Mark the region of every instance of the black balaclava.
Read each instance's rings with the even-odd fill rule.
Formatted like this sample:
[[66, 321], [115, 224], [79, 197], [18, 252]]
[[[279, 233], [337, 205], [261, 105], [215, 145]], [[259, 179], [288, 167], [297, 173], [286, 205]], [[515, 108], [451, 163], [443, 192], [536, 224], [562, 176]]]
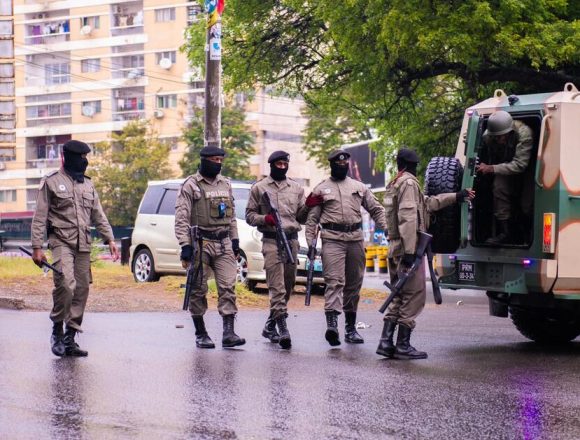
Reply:
[[349, 165], [348, 164], [344, 165], [338, 165], [335, 161], [331, 161], [330, 164], [331, 172], [331, 176], [335, 179], [339, 180], [343, 180], [347, 177], [349, 169]]
[[63, 151], [64, 161], [64, 168], [67, 173], [75, 180], [80, 183], [84, 182], [84, 173], [88, 165], [88, 158], [83, 158], [81, 154], [70, 152], [72, 151]]
[[202, 157], [199, 167], [200, 174], [205, 177], [213, 179], [221, 172], [222, 164], [211, 161]]
[[286, 179], [286, 175], [288, 170], [288, 168], [280, 168], [276, 167], [274, 163], [271, 163], [270, 166], [271, 170], [270, 175], [275, 181], [281, 181]]
[[405, 160], [401, 158], [397, 158], [397, 165], [398, 171], [405, 171], [410, 173], [416, 176], [417, 170], [417, 163], [413, 162], [408, 162]]

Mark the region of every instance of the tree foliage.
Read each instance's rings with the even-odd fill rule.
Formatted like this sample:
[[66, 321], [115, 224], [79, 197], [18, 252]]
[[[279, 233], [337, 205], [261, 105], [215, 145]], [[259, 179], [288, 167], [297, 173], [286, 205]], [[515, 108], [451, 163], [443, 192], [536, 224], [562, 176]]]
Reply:
[[134, 224], [139, 204], [149, 181], [169, 178], [171, 174], [168, 161], [169, 155], [169, 146], [158, 139], [147, 123], [142, 121], [136, 121], [128, 124], [121, 132], [112, 134], [112, 141], [102, 142], [95, 146], [95, 156], [91, 167], [94, 171], [94, 182], [104, 210], [111, 224], [117, 226], [126, 226]]
[[[254, 153], [253, 138], [249, 129], [245, 124], [245, 113], [241, 108], [234, 106], [226, 106], [221, 113], [221, 130], [222, 148], [227, 152], [222, 168], [222, 174], [232, 179], [247, 180], [253, 179], [249, 168], [249, 157]], [[204, 146], [204, 114], [203, 109], [197, 109], [191, 123], [184, 133], [184, 137], [189, 147], [184, 157], [179, 163], [184, 177], [196, 173], [200, 162], [199, 152]]]
[[[320, 158], [323, 152], [342, 143], [367, 137], [372, 127], [383, 141], [373, 144], [388, 153], [403, 145], [414, 147], [426, 158], [434, 155], [451, 153], [454, 149], [465, 108], [492, 95], [494, 89], [502, 88], [508, 93], [520, 94], [562, 90], [567, 81], [580, 86], [580, 6], [576, 0], [346, 0], [338, 3], [334, 0], [229, 0], [224, 15], [224, 74], [229, 88], [236, 90], [269, 84], [305, 99], [311, 121], [306, 134], [307, 149], [313, 157]], [[191, 45], [190, 58], [200, 57]]]

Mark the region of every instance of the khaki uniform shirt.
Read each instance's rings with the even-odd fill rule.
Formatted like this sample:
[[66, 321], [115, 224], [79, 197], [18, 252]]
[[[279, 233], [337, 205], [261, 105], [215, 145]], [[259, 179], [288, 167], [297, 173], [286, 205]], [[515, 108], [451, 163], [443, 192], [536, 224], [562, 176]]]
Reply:
[[282, 228], [287, 233], [298, 232], [301, 228], [300, 223], [304, 223], [308, 212], [305, 202], [304, 190], [300, 184], [289, 178], [279, 181], [274, 180], [271, 176], [267, 176], [254, 184], [251, 189], [248, 203], [246, 209], [246, 220], [249, 225], [253, 226], [257, 226], [260, 232], [275, 232], [275, 227], [266, 224], [264, 220], [266, 215], [271, 211], [261, 196], [267, 191], [275, 208], [277, 208], [282, 222]]
[[488, 135], [484, 136], [484, 141], [489, 148], [497, 151], [501, 151], [507, 156], [506, 162], [493, 165], [494, 173], [501, 175], [510, 175], [523, 173], [527, 167], [529, 163], [533, 147], [533, 135], [532, 131], [527, 125], [520, 121], [514, 121], [514, 128], [513, 135], [509, 138], [509, 142], [505, 145], [501, 145], [493, 143], [493, 137]]
[[[347, 177], [343, 180], [330, 178], [323, 181], [314, 188], [313, 194], [323, 196], [323, 204], [310, 209], [306, 223], [306, 239], [310, 243], [314, 236], [317, 224], [333, 223], [353, 225], [362, 221], [361, 206], [367, 210], [375, 222], [378, 229], [385, 230], [386, 226], [384, 209], [373, 194], [362, 182]], [[358, 241], [363, 240], [362, 228], [351, 232], [342, 232], [322, 229], [321, 238], [345, 241]]]
[[[202, 230], [219, 233], [227, 230], [231, 239], [238, 239], [234, 200], [230, 179], [219, 174], [211, 181], [198, 173], [188, 177], [182, 185], [176, 201], [175, 228], [175, 233], [180, 246], [191, 244], [190, 231], [190, 225], [198, 225]], [[225, 217], [218, 219], [214, 212], [213, 206], [219, 202], [223, 202], [227, 205]]]
[[456, 202], [456, 193], [446, 193], [433, 196], [424, 196], [416, 177], [410, 173], [404, 172], [387, 185], [384, 202], [387, 216], [389, 248], [389, 258], [399, 257], [405, 254], [414, 254], [416, 251], [418, 232], [426, 232], [429, 226], [429, 214], [451, 205]]
[[114, 238], [112, 229], [102, 209], [98, 196], [90, 179], [86, 175], [83, 183], [76, 182], [63, 168], [44, 177], [41, 181], [36, 203], [36, 209], [32, 223], [32, 245], [34, 249], [41, 248], [44, 241], [44, 236], [48, 229], [49, 246], [67, 245], [76, 248], [81, 252], [91, 252], [91, 224], [94, 224], [106, 244]]

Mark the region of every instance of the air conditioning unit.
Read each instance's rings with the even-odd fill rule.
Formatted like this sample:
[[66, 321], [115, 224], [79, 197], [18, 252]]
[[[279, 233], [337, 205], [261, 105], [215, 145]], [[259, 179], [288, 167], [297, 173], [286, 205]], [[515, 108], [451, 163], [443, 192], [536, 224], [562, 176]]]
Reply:
[[81, 27], [80, 32], [81, 35], [90, 35], [90, 34], [92, 31], [92, 27], [88, 25], [85, 25]]
[[161, 58], [159, 62], [159, 66], [164, 69], [167, 70], [171, 68], [173, 63], [172, 63], [171, 59], [167, 58]]
[[81, 110], [83, 116], [89, 117], [93, 117], [95, 113], [95, 108], [91, 106], [85, 105], [87, 106], [83, 106]]
[[3, 170], [7, 169], [6, 168], [6, 166], [5, 162], [1, 161], [0, 162], [0, 171]]
[[164, 113], [163, 110], [157, 109], [155, 109], [153, 114], [156, 119], [162, 119], [164, 117]]

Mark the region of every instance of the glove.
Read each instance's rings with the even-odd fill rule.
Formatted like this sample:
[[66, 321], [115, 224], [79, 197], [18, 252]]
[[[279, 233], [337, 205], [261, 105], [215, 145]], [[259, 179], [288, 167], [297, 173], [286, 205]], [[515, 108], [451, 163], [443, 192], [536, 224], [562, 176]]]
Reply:
[[454, 194], [456, 195], [456, 201], [457, 203], [461, 203], [465, 202], [469, 194], [466, 188]]
[[309, 246], [307, 256], [309, 260], [314, 260], [316, 256], [317, 251], [315, 247], [311, 246]]
[[414, 254], [404, 254], [402, 261], [402, 264], [407, 267], [411, 267], [414, 262], [416, 258], [416, 255]]
[[315, 195], [311, 192], [306, 199], [305, 203], [308, 208], [312, 208], [323, 203], [323, 196], [319, 195]]
[[193, 247], [190, 245], [185, 245], [181, 247], [181, 252], [180, 259], [183, 261], [190, 261], [193, 255]]
[[240, 239], [233, 239], [231, 240], [232, 244], [232, 249], [235, 256], [238, 257], [239, 253], [240, 253], [239, 240]]
[[264, 219], [265, 223], [268, 225], [272, 226], [276, 226], [276, 221], [273, 215], [271, 214], [267, 214]]

